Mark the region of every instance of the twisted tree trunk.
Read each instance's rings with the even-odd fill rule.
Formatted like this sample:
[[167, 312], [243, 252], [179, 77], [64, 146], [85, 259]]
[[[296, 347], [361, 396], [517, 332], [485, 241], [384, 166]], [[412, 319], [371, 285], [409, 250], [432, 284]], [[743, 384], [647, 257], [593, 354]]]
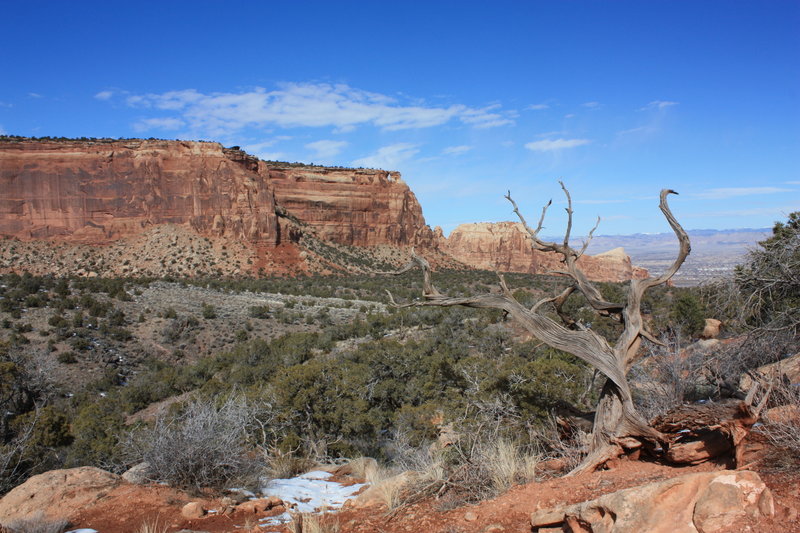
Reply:
[[[572, 204], [570, 194], [561, 182], [568, 203], [568, 223], [563, 243], [545, 242], [538, 237], [550, 202], [544, 207], [536, 230], [530, 227], [520, 212], [510, 193], [506, 196], [530, 237], [534, 248], [541, 251], [560, 254], [566, 269], [557, 273], [571, 278], [573, 284], [557, 296], [541, 300], [529, 309], [516, 302], [500, 274], [501, 293], [452, 298], [441, 293], [433, 286], [429, 263], [413, 251], [409, 264], [394, 274], [401, 274], [419, 265], [423, 273], [423, 300], [405, 304], [396, 304], [389, 294], [391, 303], [399, 307], [428, 306], [461, 306], [503, 310], [538, 339], [552, 347], [572, 354], [598, 369], [607, 379], [600, 396], [596, 411], [591, 444], [588, 456], [572, 473], [594, 469], [628, 449], [641, 446], [642, 442], [665, 442], [665, 436], [648, 425], [635, 408], [626, 375], [638, 356], [642, 339], [659, 343], [644, 327], [641, 312], [641, 299], [649, 288], [665, 283], [676, 273], [690, 252], [689, 237], [672, 214], [667, 203], [667, 194], [678, 194], [671, 190], [662, 190], [660, 196], [660, 208], [678, 238], [680, 246], [677, 258], [667, 271], [658, 277], [641, 280], [631, 280], [624, 303], [608, 302], [578, 267], [577, 262], [586, 249], [597, 226], [591, 231], [587, 240], [578, 252], [569, 245], [572, 222]], [[623, 332], [612, 347], [605, 339], [566, 315], [562, 307], [568, 297], [575, 291], [580, 292], [592, 308], [599, 314], [619, 321], [623, 326]], [[539, 311], [548, 303], [554, 307], [562, 323], [557, 322]]]

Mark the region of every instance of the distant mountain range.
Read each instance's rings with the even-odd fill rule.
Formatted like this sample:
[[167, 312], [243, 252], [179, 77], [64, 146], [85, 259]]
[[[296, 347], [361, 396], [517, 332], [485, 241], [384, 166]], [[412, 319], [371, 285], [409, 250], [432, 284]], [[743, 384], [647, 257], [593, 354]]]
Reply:
[[[677, 285], [696, 285], [713, 278], [730, 274], [736, 265], [742, 263], [748, 251], [771, 234], [771, 228], [745, 228], [741, 229], [713, 230], [706, 229], [688, 230], [692, 246], [692, 252], [682, 268], [674, 278]], [[633, 264], [647, 268], [653, 274], [657, 274], [669, 266], [674, 259], [679, 245], [674, 233], [660, 233], [656, 234], [606, 235], [594, 236], [586, 253], [595, 254], [622, 246], [632, 260]], [[573, 238], [574, 245], [580, 245], [584, 238]]]

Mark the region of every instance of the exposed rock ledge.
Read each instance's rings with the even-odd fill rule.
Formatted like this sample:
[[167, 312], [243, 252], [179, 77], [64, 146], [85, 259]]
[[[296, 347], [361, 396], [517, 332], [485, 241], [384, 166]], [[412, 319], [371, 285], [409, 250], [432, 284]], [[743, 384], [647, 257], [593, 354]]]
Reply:
[[[520, 222], [500, 222], [498, 223], [473, 223], [459, 225], [443, 243], [444, 250], [458, 260], [475, 268], [524, 273], [541, 273], [562, 270], [558, 254], [540, 252], [532, 248], [530, 238]], [[621, 247], [593, 256], [583, 255], [578, 262], [590, 280], [619, 282], [633, 279], [642, 279], [648, 276], [647, 270], [633, 265]]]

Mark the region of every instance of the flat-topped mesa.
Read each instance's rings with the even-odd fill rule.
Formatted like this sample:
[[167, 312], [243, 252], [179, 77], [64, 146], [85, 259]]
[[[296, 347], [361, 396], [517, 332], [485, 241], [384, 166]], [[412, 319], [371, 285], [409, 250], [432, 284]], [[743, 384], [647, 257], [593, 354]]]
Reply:
[[323, 240], [354, 246], [371, 246], [385, 244], [402, 246], [416, 244], [425, 245], [432, 231], [426, 226], [421, 208], [414, 194], [402, 180], [398, 172], [368, 169], [345, 169], [341, 168], [281, 166], [277, 164], [270, 167], [269, 176], [277, 203], [313, 230], [316, 235]]
[[[459, 225], [443, 243], [444, 250], [456, 259], [467, 265], [477, 268], [509, 272], [534, 273], [538, 274], [561, 270], [564, 266], [560, 263], [558, 254], [542, 252], [532, 249], [530, 237], [519, 222], [500, 222], [498, 223], [473, 223]], [[647, 270], [633, 265], [621, 247], [607, 252], [593, 256], [585, 255], [580, 258], [578, 263], [588, 278], [594, 281], [626, 281], [632, 278], [642, 279], [648, 276]]]
[[102, 244], [140, 233], [151, 226], [162, 224], [188, 225], [199, 234], [230, 237], [256, 243], [277, 244], [278, 236], [274, 196], [266, 174], [252, 158], [240, 158], [217, 143], [150, 140], [110, 140], [92, 141], [70, 140], [0, 141], [0, 234], [25, 240], [52, 239], [93, 244]]
[[432, 240], [432, 231], [426, 226], [418, 201], [398, 173], [378, 170], [333, 168], [265, 162], [236, 148], [223, 148], [219, 143], [152, 140], [45, 140], [7, 138], [0, 141], [0, 234], [24, 240], [51, 239], [89, 244], [104, 244], [143, 232], [146, 228], [162, 224], [187, 225], [201, 235], [230, 238], [257, 244], [274, 246], [288, 239], [287, 220], [294, 220], [321, 239], [354, 246], [427, 244]]

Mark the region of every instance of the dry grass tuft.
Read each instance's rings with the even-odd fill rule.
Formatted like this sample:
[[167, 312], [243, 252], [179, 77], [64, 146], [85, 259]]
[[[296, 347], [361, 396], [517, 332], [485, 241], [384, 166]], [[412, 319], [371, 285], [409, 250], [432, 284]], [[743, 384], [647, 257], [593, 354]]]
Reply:
[[388, 511], [392, 511], [400, 505], [401, 501], [401, 493], [407, 478], [395, 470], [378, 465], [367, 472], [366, 480], [372, 486], [386, 506]]
[[292, 513], [290, 522], [286, 525], [291, 533], [339, 533], [340, 528], [339, 521], [323, 513], [321, 516], [313, 513]]
[[169, 529], [167, 524], [162, 524], [158, 516], [142, 523], [136, 531], [136, 533], [167, 533], [168, 529]]

